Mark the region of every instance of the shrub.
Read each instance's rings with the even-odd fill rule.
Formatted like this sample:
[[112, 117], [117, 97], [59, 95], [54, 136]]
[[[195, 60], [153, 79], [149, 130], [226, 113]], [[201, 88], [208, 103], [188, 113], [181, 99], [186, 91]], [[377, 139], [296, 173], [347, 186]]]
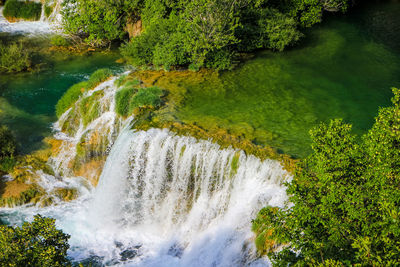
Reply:
[[[400, 89], [393, 89], [393, 106], [380, 109], [374, 125], [360, 141], [351, 131], [351, 125], [345, 123], [341, 120], [334, 120], [327, 124], [322, 124], [311, 131], [313, 153], [305, 159], [301, 160], [292, 180], [287, 186], [290, 204], [282, 209], [268, 207], [262, 210], [253, 222], [253, 229], [258, 236], [256, 245], [261, 253], [267, 253], [275, 266], [329, 266], [366, 266], [400, 266], [400, 202], [399, 184], [400, 175]], [[282, 245], [280, 250], [271, 250], [269, 244]]]
[[57, 117], [59, 117], [69, 108], [76, 102], [86, 89], [88, 83], [85, 81], [74, 85], [69, 88], [64, 94], [61, 98], [56, 105], [56, 113]]
[[24, 48], [22, 43], [13, 43], [9, 45], [6, 45], [0, 42], [0, 72], [19, 72], [28, 69], [31, 65], [30, 54], [28, 50]]
[[39, 20], [40, 18], [42, 8], [42, 4], [34, 2], [28, 1], [8, 0], [5, 4], [3, 12], [3, 15], [7, 18], [13, 18], [29, 20]]
[[92, 74], [87, 82], [87, 85], [86, 90], [88, 90], [92, 89], [102, 82], [103, 82], [113, 75], [113, 73], [110, 69], [104, 68], [105, 69], [100, 69], [96, 71]]
[[48, 218], [36, 215], [33, 222], [26, 222], [20, 227], [0, 226], [0, 252], [1, 250], [0, 265], [4, 266], [68, 266], [69, 262], [67, 258], [67, 251], [69, 247], [68, 240], [70, 236], [57, 229], [55, 225], [55, 219]]

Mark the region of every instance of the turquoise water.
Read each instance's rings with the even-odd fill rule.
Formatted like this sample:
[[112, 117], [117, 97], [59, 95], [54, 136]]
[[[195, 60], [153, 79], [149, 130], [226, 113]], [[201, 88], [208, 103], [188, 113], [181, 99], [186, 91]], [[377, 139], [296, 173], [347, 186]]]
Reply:
[[400, 2], [383, 2], [369, 4], [348, 15], [332, 15], [326, 18], [324, 22], [306, 33], [306, 37], [299, 46], [282, 53], [275, 53], [267, 51], [261, 52], [254, 58], [233, 71], [222, 73], [217, 81], [214, 78], [200, 84], [189, 84], [184, 104], [177, 115], [181, 120], [195, 123], [204, 127], [214, 124], [229, 129], [234, 133], [240, 133], [258, 144], [271, 145], [280, 151], [296, 157], [302, 157], [310, 153], [310, 145], [309, 130], [320, 122], [326, 122], [334, 118], [343, 118], [346, 122], [354, 124], [354, 133], [362, 134], [371, 127], [379, 107], [390, 105], [391, 87], [400, 86]]
[[[380, 106], [390, 105], [391, 87], [400, 85], [400, 3], [396, 1], [373, 1], [345, 16], [339, 14], [327, 16], [323, 23], [306, 32], [306, 36], [299, 45], [282, 53], [275, 53], [268, 51], [259, 52], [254, 58], [245, 62], [233, 71], [223, 72], [219, 77], [218, 81], [211, 79], [200, 84], [185, 83], [187, 90], [183, 104], [175, 115], [182, 121], [193, 122], [206, 128], [216, 126], [224, 127], [236, 134], [241, 134], [258, 144], [270, 145], [283, 152], [296, 157], [303, 157], [310, 152], [309, 129], [321, 122], [326, 122], [333, 118], [341, 118], [354, 125], [354, 131], [359, 134], [364, 133], [372, 124]], [[53, 58], [44, 71], [33, 73], [0, 75], [0, 122], [7, 124], [16, 134], [22, 152], [27, 153], [42, 146], [42, 139], [51, 133], [51, 123], [55, 121], [54, 108], [57, 101], [69, 86], [84, 79], [97, 68], [110, 67], [116, 70], [123, 68], [115, 62], [119, 55], [97, 53], [84, 56], [63, 56]]]
[[51, 134], [51, 124], [56, 120], [55, 113], [55, 105], [62, 95], [71, 85], [88, 78], [91, 73], [100, 68], [106, 67], [117, 71], [123, 67], [115, 62], [118, 57], [117, 53], [94, 53], [84, 56], [74, 55], [61, 55], [57, 54], [47, 60], [43, 71], [33, 73], [5, 74], [0, 74], [0, 122], [9, 126], [13, 131], [17, 138], [21, 152], [28, 153], [43, 146], [42, 139]]

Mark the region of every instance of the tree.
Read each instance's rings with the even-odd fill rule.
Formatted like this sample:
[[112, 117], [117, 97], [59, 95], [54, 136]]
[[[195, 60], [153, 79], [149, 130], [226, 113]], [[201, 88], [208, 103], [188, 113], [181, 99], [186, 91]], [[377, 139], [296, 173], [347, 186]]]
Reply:
[[18, 267], [33, 266], [53, 267], [62, 266], [66, 266], [69, 262], [66, 256], [69, 246], [67, 242], [70, 236], [57, 229], [55, 225], [55, 219], [47, 218], [40, 215], [36, 215], [32, 223], [26, 222], [20, 227], [0, 226], [0, 266], [14, 266]]
[[[381, 109], [373, 127], [362, 139], [360, 144], [351, 132], [351, 126], [339, 120], [331, 121], [329, 125], [323, 124], [311, 131], [313, 154], [301, 161], [292, 181], [287, 186], [290, 204], [283, 209], [268, 207], [264, 208], [253, 223], [253, 230], [258, 234], [256, 243], [261, 253], [267, 253], [276, 266], [286, 266], [287, 264], [336, 266], [360, 264], [360, 266], [396, 266], [400, 264], [400, 143], [400, 90], [394, 89], [393, 106]], [[276, 244], [283, 244], [283, 249], [276, 251]]]

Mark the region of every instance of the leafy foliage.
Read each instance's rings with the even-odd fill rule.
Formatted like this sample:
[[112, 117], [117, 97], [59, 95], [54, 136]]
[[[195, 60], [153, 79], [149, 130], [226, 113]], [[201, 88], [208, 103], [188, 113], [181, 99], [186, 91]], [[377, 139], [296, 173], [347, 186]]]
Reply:
[[5, 4], [4, 6], [3, 15], [7, 18], [19, 18], [27, 20], [39, 20], [41, 14], [42, 4], [36, 2], [30, 1], [8, 0]]
[[2, 257], [0, 257], [0, 266], [38, 266], [49, 267], [64, 266], [69, 263], [66, 257], [67, 251], [69, 247], [68, 243], [69, 235], [65, 234], [60, 230], [56, 229], [55, 220], [50, 218], [43, 217], [39, 215], [35, 215], [33, 223], [26, 222], [20, 227], [0, 226], [0, 250]]
[[65, 28], [67, 32], [84, 36], [86, 41], [93, 45], [103, 45], [112, 40], [125, 40], [128, 26], [138, 22], [143, 26], [134, 37], [121, 48], [121, 53], [130, 64], [138, 67], [149, 66], [162, 67], [167, 70], [174, 66], [189, 66], [194, 70], [204, 66], [219, 69], [230, 69], [236, 61], [240, 52], [247, 52], [262, 48], [267, 48], [280, 51], [287, 47], [296, 43], [302, 35], [298, 28], [311, 26], [321, 20], [323, 9], [346, 11], [348, 4], [348, 0], [290, 0], [284, 1], [268, 0], [181, 0], [177, 1], [157, 0], [118, 1], [104, 0], [97, 1], [83, 0], [66, 0], [64, 4], [63, 15]]
[[0, 72], [19, 72], [23, 71], [27, 69], [31, 66], [30, 54], [28, 49], [26, 49], [22, 43], [18, 43], [4, 44], [0, 42]]
[[[356, 137], [351, 134], [351, 125], [345, 124], [340, 120], [331, 121], [329, 125], [323, 124], [311, 131], [313, 154], [301, 162], [292, 182], [288, 184], [289, 201], [294, 205], [280, 210], [269, 207], [262, 210], [253, 224], [253, 228], [258, 235], [257, 240], [261, 240], [257, 246], [260, 252], [269, 254], [276, 266], [286, 266], [287, 264], [336, 266], [357, 264], [361, 266], [399, 266], [400, 244], [400, 207], [399, 203], [400, 195], [399, 185], [400, 177], [400, 90], [394, 89], [393, 107], [381, 108], [373, 128], [362, 139], [361, 145], [356, 141]], [[278, 252], [273, 246], [266, 246], [272, 241], [276, 244], [284, 244], [284, 248]]]

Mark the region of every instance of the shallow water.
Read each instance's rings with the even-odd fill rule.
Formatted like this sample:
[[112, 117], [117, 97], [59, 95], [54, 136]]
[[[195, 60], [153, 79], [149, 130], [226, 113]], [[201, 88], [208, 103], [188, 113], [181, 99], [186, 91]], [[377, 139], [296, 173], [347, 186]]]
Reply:
[[55, 110], [55, 106], [57, 102], [68, 88], [72, 85], [83, 80], [88, 79], [91, 73], [100, 68], [110, 68], [116, 71], [123, 69], [123, 66], [114, 62], [118, 57], [118, 53], [95, 53], [87, 55], [61, 55], [57, 53], [51, 56], [47, 56], [44, 63], [43, 70], [31, 73], [7, 74], [0, 74], [0, 122], [9, 126], [15, 134], [19, 143], [20, 151], [24, 153], [28, 153], [43, 146], [42, 142], [43, 138], [51, 134], [51, 124], [56, 121]]
[[336, 15], [326, 18], [325, 22], [306, 33], [306, 37], [299, 46], [282, 53], [275, 53], [267, 51], [261, 52], [252, 59], [233, 71], [228, 71], [222, 74], [217, 82], [213, 79], [202, 84], [189, 84], [184, 104], [178, 115], [180, 119], [206, 126], [216, 124], [236, 132], [243, 132], [256, 143], [272, 145], [281, 151], [299, 157], [307, 155], [310, 151], [309, 130], [320, 122], [326, 122], [333, 118], [341, 118], [354, 125], [355, 133], [364, 133], [372, 124], [379, 107], [390, 105], [391, 87], [400, 85], [400, 2], [387, 2], [368, 5], [347, 16]]

